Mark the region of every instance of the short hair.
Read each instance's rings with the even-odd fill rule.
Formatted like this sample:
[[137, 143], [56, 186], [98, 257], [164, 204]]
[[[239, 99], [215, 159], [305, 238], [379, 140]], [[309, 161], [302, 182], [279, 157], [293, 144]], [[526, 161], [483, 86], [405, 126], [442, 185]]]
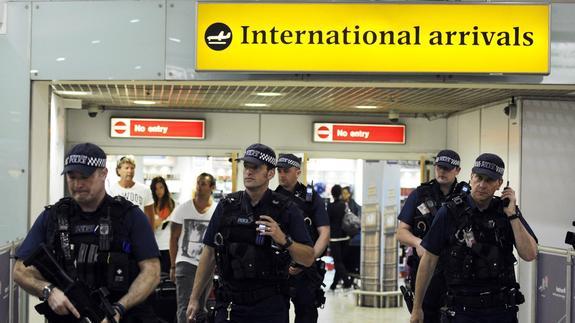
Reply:
[[128, 155], [122, 157], [117, 161], [116, 172], [117, 175], [120, 176], [118, 170], [119, 172], [119, 170], [123, 164], [127, 163], [131, 164], [135, 169], [136, 165], [136, 164], [134, 156]]
[[204, 177], [208, 177], [210, 181], [210, 187], [215, 187], [216, 184], [214, 176], [208, 173], [204, 172], [197, 176], [198, 179]]
[[336, 184], [337, 185], [332, 186], [331, 190], [331, 194], [334, 199], [335, 200], [339, 200], [341, 196], [342, 192], [342, 188], [340, 185]]

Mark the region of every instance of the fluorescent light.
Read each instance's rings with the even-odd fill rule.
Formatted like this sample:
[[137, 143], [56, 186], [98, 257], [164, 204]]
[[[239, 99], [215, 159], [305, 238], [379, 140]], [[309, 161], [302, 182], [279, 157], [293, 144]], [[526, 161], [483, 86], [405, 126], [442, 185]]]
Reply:
[[73, 95], [80, 96], [91, 95], [92, 93], [93, 92], [83, 91], [57, 91], [55, 92], [61, 95]]
[[280, 96], [284, 94], [276, 92], [258, 92], [254, 94], [258, 96], [271, 97]]
[[270, 104], [258, 103], [245, 103], [244, 106], [251, 107], [268, 107], [269, 105]]
[[378, 106], [358, 105], [359, 106], [355, 106], [355, 108], [360, 109], [377, 109], [378, 107]]
[[134, 104], [145, 105], [152, 105], [157, 103], [155, 101], [141, 100], [137, 100], [133, 101]]
[[138, 66], [135, 66], [134, 69], [136, 70], [140, 70], [142, 68], [139, 64]]
[[99, 40], [92, 40], [91, 43], [94, 44], [98, 44], [102, 42]]
[[66, 60], [66, 57], [58, 57], [56, 60], [56, 61], [61, 62]]
[[181, 41], [180, 39], [172, 37], [167, 38], [171, 41], [178, 43], [182, 42]]
[[133, 19], [128, 22], [133, 23], [137, 23], [141, 21], [138, 19]]

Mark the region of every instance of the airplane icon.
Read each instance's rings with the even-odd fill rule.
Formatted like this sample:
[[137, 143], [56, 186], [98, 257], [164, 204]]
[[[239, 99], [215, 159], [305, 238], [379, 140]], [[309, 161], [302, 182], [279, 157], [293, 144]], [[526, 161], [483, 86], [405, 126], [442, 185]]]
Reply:
[[231, 38], [231, 32], [227, 32], [227, 34], [224, 34], [224, 31], [220, 31], [218, 35], [214, 36], [208, 36], [207, 39], [208, 44], [226, 44], [226, 42], [224, 40]]

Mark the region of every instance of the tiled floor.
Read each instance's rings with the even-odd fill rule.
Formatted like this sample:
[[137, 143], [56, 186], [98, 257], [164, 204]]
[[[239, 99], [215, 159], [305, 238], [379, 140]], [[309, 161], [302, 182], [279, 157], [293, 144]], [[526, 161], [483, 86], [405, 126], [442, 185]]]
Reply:
[[[351, 289], [345, 290], [338, 288], [335, 292], [331, 291], [326, 292], [326, 303], [324, 308], [319, 310], [319, 323], [330, 323], [334, 322], [341, 323], [370, 323], [375, 322], [379, 323], [386, 322], [394, 323], [399, 322], [409, 322], [409, 312], [405, 307], [395, 308], [381, 308], [359, 307], [355, 305], [355, 297], [352, 293]], [[324, 282], [328, 287], [333, 278], [333, 271], [328, 271], [325, 278]], [[291, 306], [290, 317], [290, 322], [294, 322], [293, 306]]]

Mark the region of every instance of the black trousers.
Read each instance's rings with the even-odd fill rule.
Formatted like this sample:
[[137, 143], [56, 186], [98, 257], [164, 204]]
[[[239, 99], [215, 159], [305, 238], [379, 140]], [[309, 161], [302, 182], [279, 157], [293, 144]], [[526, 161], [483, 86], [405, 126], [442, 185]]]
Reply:
[[329, 289], [335, 289], [339, 281], [343, 279], [344, 286], [349, 287], [351, 284], [351, 279], [346, 269], [343, 257], [346, 248], [349, 241], [345, 241], [340, 241], [330, 242], [330, 246], [331, 256], [333, 257], [334, 261], [335, 272], [334, 279]]
[[243, 305], [235, 304], [232, 302], [223, 302], [217, 301], [216, 306], [215, 323], [272, 323], [289, 323], [289, 299], [286, 295], [278, 294], [271, 297], [269, 297], [253, 305]]
[[447, 316], [446, 314], [442, 314], [441, 321], [443, 323], [482, 323], [486, 322], [491, 323], [518, 323], [517, 313], [518, 309], [516, 306], [514, 308], [506, 310], [492, 311], [487, 310], [483, 311], [471, 311], [467, 312], [454, 310], [455, 314], [454, 316]]
[[292, 301], [294, 305], [295, 315], [295, 323], [316, 323], [318, 319], [318, 311], [315, 305], [315, 290], [311, 288], [312, 283], [303, 272], [295, 276], [290, 276], [290, 294], [292, 294]]

